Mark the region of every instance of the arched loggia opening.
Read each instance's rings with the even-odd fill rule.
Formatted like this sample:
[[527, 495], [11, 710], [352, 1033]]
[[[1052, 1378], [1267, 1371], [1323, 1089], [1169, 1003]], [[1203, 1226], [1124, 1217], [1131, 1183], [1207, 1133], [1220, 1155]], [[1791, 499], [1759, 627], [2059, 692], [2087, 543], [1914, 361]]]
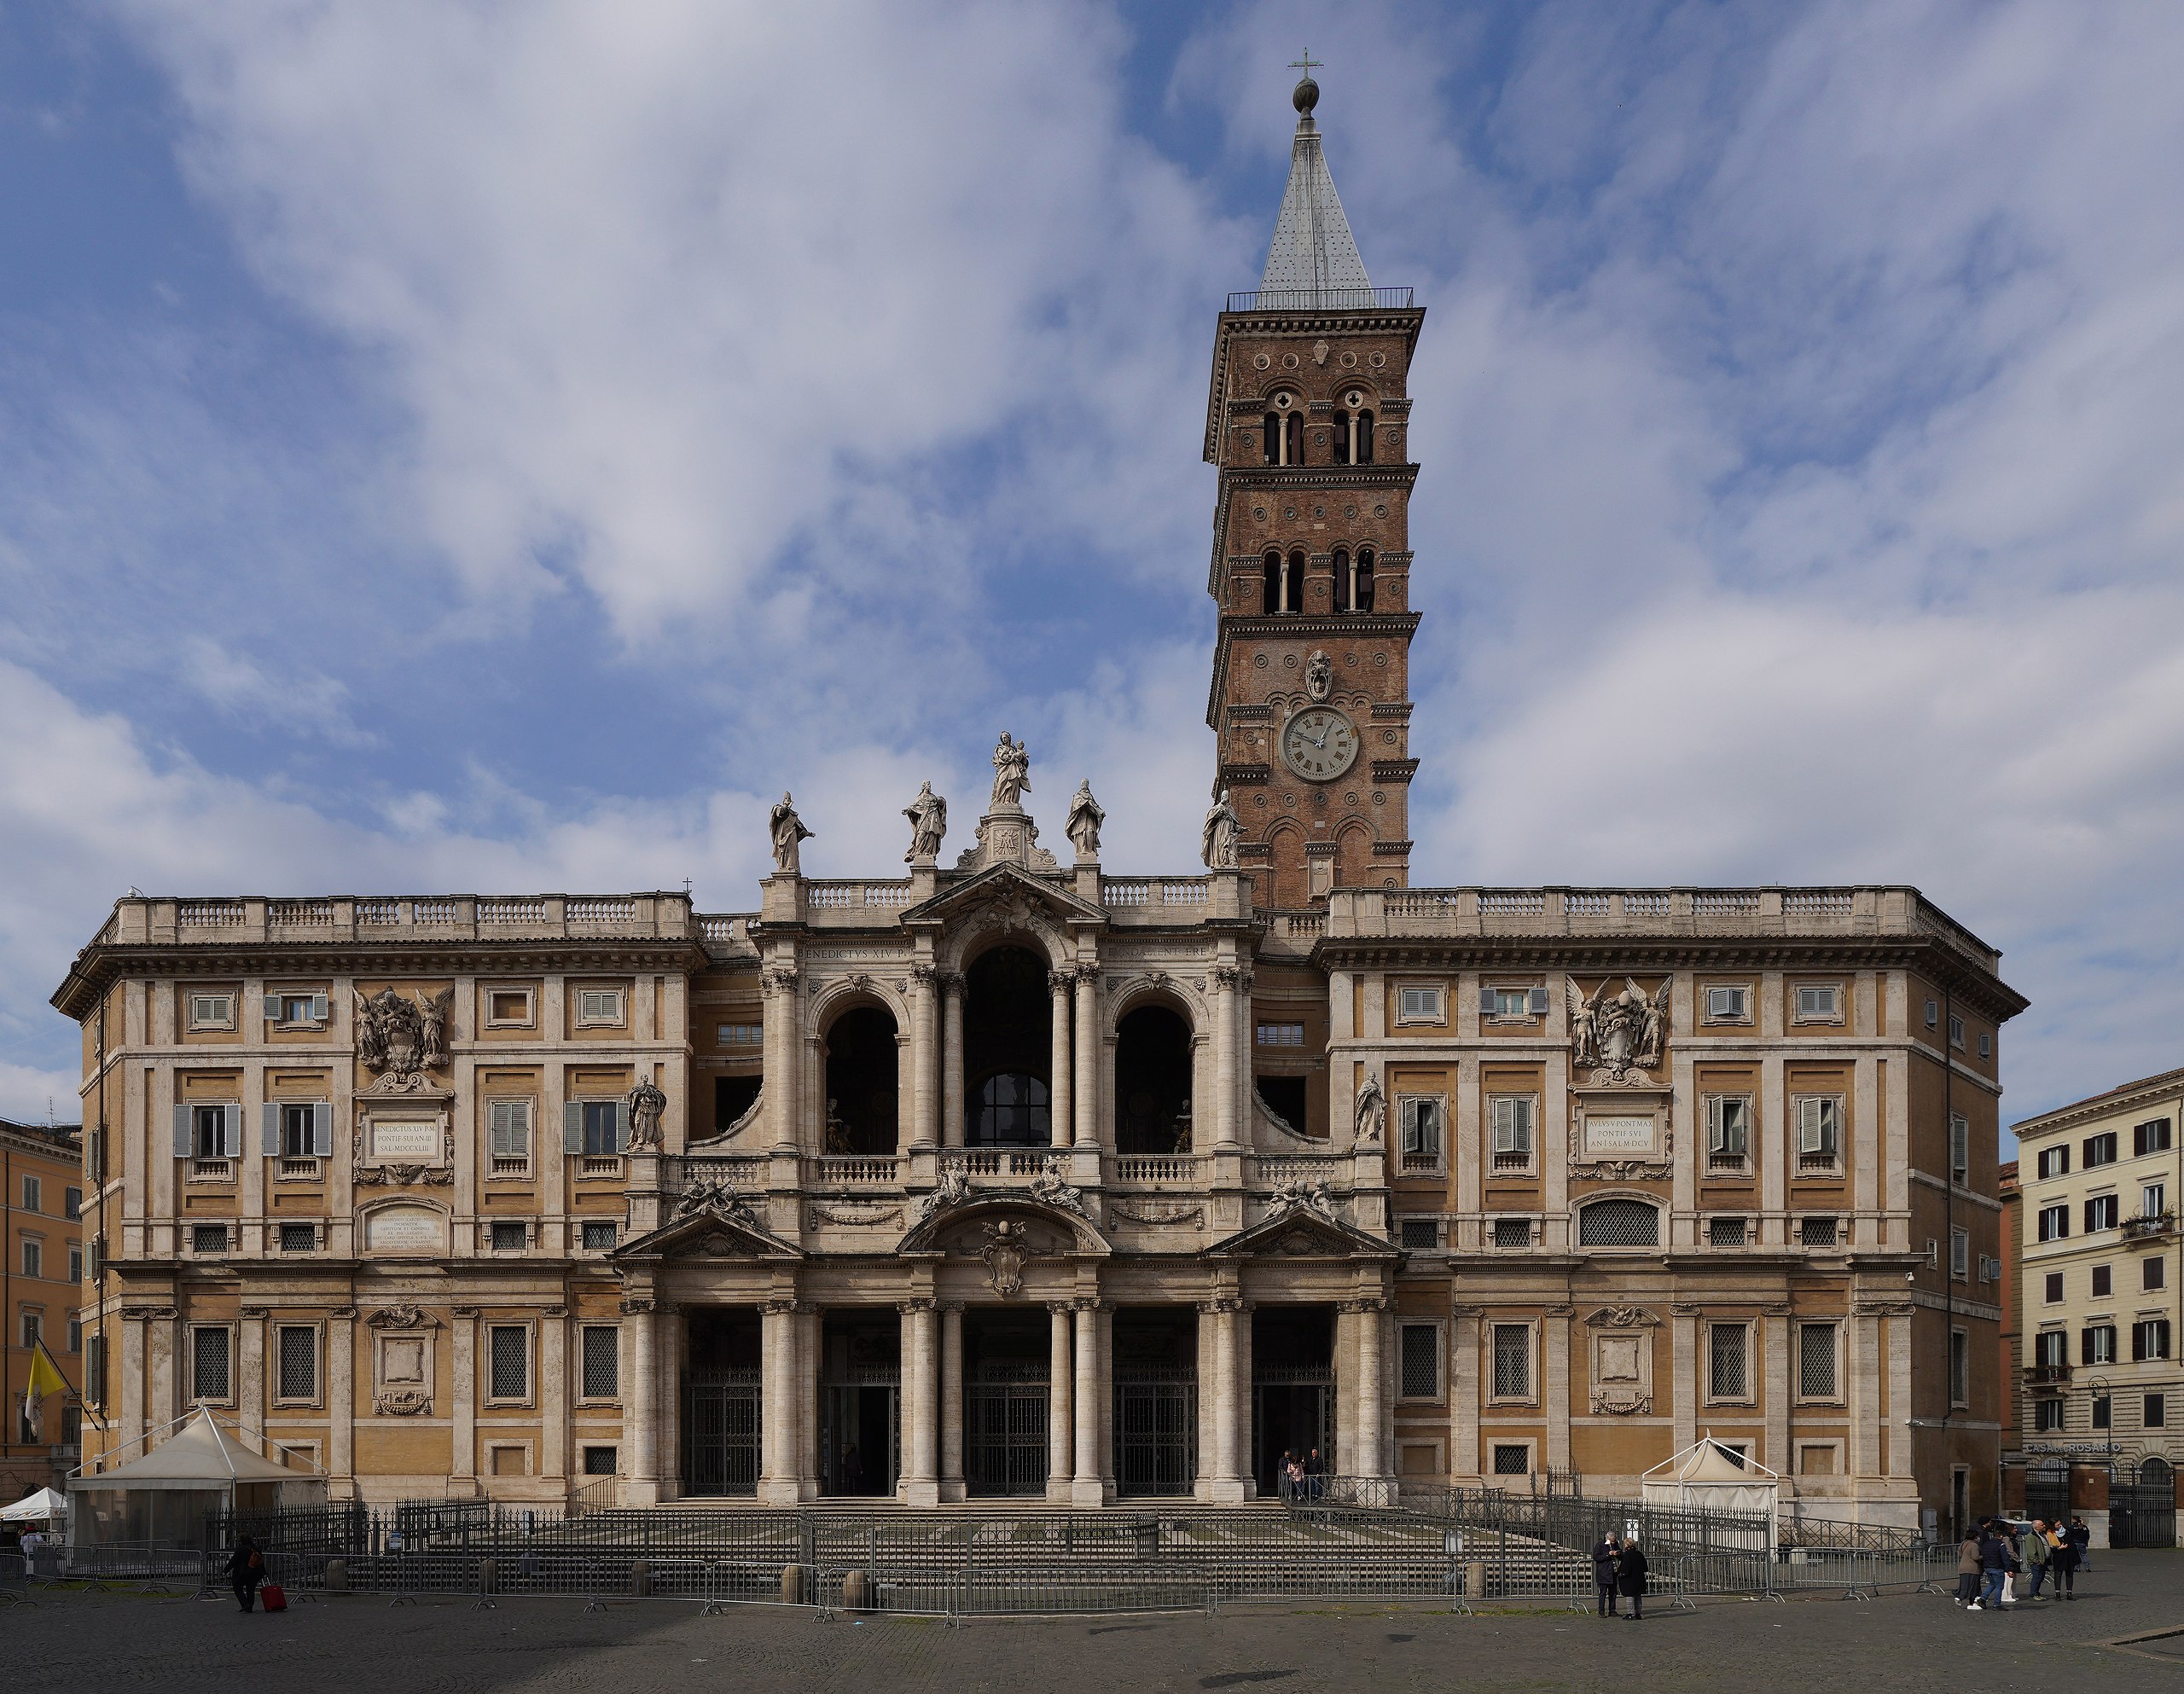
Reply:
[[827, 1102], [824, 1152], [833, 1155], [886, 1155], [897, 1152], [899, 1086], [897, 1030], [893, 1017], [883, 1008], [861, 1005], [841, 1014], [827, 1032], [825, 1074]]
[[1188, 1152], [1191, 1148], [1192, 1036], [1185, 1020], [1165, 1006], [1147, 1005], [1129, 1012], [1118, 1023], [1116, 1056], [1117, 1151], [1123, 1155], [1165, 1155]]
[[982, 954], [967, 970], [964, 1030], [966, 1145], [973, 1146], [1043, 1146], [1051, 1144], [1050, 1086], [1052, 1012], [1047, 960], [1022, 947], [1003, 946]]

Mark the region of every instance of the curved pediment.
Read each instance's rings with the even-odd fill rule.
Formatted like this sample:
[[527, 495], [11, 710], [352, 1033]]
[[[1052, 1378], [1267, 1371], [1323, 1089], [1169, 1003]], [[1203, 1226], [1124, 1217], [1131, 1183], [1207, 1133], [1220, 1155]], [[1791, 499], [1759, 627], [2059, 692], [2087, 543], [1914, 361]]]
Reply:
[[897, 1253], [947, 1253], [968, 1246], [971, 1256], [977, 1256], [987, 1241], [986, 1225], [1012, 1222], [1021, 1227], [1034, 1244], [1054, 1243], [1052, 1252], [1060, 1255], [1105, 1256], [1112, 1250], [1109, 1240], [1083, 1214], [1042, 1201], [1025, 1192], [983, 1192], [934, 1211], [913, 1225], [897, 1244]]

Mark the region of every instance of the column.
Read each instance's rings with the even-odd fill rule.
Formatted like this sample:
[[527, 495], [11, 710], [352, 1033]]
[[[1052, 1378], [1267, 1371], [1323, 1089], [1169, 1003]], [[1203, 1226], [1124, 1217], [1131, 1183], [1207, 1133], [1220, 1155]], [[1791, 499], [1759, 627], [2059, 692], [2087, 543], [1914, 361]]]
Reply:
[[1071, 1331], [1072, 1308], [1068, 1302], [1050, 1303], [1050, 1338], [1048, 1499], [1066, 1504], [1071, 1498], [1074, 1431]]
[[944, 1500], [961, 1500], [967, 1494], [963, 1475], [963, 1307], [959, 1301], [941, 1305], [941, 1349], [939, 1422], [940, 1441], [939, 1497]]
[[1050, 1005], [1050, 1142], [1058, 1151], [1070, 1146], [1073, 1132], [1072, 1049], [1071, 1013], [1074, 971], [1061, 968], [1049, 972]]
[[1075, 1140], [1079, 1147], [1093, 1149], [1099, 1144], [1099, 1107], [1101, 1093], [1099, 1083], [1099, 972], [1096, 962], [1079, 962], [1075, 972], [1076, 1030], [1075, 1096]]
[[935, 998], [938, 992], [938, 972], [932, 965], [921, 963], [912, 966], [910, 1053], [912, 1112], [909, 1148], [913, 1152], [930, 1148], [938, 1142], [939, 1099], [936, 1031], [938, 1020]]
[[763, 1400], [761, 1497], [769, 1505], [796, 1504], [797, 1459], [797, 1409], [795, 1389], [796, 1305], [792, 1298], [779, 1297], [768, 1301], [762, 1308], [762, 1396]]
[[663, 1301], [656, 1318], [654, 1364], [649, 1384], [654, 1413], [652, 1418], [657, 1475], [654, 1499], [671, 1500], [682, 1494], [682, 1420], [683, 1413], [681, 1385], [687, 1360], [688, 1325], [671, 1320], [677, 1308]]
[[823, 1345], [823, 1311], [808, 1302], [800, 1307], [794, 1320], [798, 1341], [795, 1391], [798, 1420], [799, 1498], [803, 1500], [816, 1498], [819, 1492], [819, 1379]]
[[451, 1360], [451, 1453], [450, 1477], [457, 1496], [475, 1494], [477, 1360], [476, 1352], [478, 1308], [473, 1307], [452, 1308]]
[[1239, 1427], [1241, 1398], [1239, 1390], [1239, 1329], [1240, 1302], [1232, 1298], [1217, 1298], [1200, 1306], [1201, 1320], [1211, 1327], [1213, 1378], [1211, 1385], [1213, 1411], [1209, 1498], [1220, 1502], [1240, 1501], [1244, 1494], [1239, 1461]]
[[1547, 1421], [1547, 1470], [1565, 1473], [1574, 1469], [1571, 1457], [1571, 1330], [1572, 1307], [1548, 1306], [1542, 1318], [1544, 1358], [1543, 1407]]
[[[147, 1325], [136, 1313], [125, 1310], [108, 1320], [107, 1334], [119, 1333], [119, 1360], [111, 1379], [113, 1406], [107, 1413], [116, 1424], [119, 1446], [113, 1450], [124, 1463], [141, 1456], [140, 1444], [147, 1427]], [[113, 1453], [108, 1454], [108, 1469], [116, 1462]]]
[[1216, 1143], [1217, 1150], [1234, 1151], [1238, 1142], [1237, 1105], [1236, 1003], [1240, 973], [1235, 968], [1224, 966], [1213, 971], [1216, 1110]]
[[964, 1001], [967, 979], [959, 972], [947, 972], [940, 978], [944, 1016], [941, 1144], [946, 1147], [961, 1147], [964, 1143], [965, 1108], [964, 1094]]
[[1682, 1452], [1697, 1440], [1697, 1409], [1699, 1405], [1697, 1308], [1689, 1306], [1671, 1306], [1673, 1366], [1670, 1393], [1672, 1404], [1675, 1451]]
[[540, 1434], [537, 1469], [540, 1477], [561, 1484], [566, 1478], [570, 1413], [570, 1381], [567, 1355], [567, 1308], [558, 1305], [545, 1308], [539, 1320], [539, 1393]]
[[624, 1402], [624, 1446], [629, 1455], [629, 1477], [621, 1493], [624, 1505], [650, 1505], [656, 1500], [658, 1476], [658, 1389], [657, 1331], [653, 1302], [647, 1297], [623, 1301], [624, 1324], [630, 1334], [629, 1391]]
[[1791, 1319], [1786, 1306], [1763, 1314], [1764, 1372], [1764, 1451], [1759, 1454], [1760, 1462], [1774, 1470], [1787, 1484], [1794, 1473], [1790, 1442], [1792, 1411]]
[[326, 1413], [328, 1436], [326, 1467], [338, 1498], [353, 1496], [354, 1361], [354, 1321], [357, 1314], [354, 1307], [340, 1307], [328, 1311], [324, 1337], [326, 1377]]
[[[1371, 1299], [1358, 1302], [1358, 1382], [1356, 1428], [1356, 1465], [1359, 1476], [1374, 1477], [1383, 1475], [1383, 1351], [1384, 1301]], [[1565, 1339], [1566, 1364], [1566, 1329]]]
[[764, 1090], [767, 1099], [773, 1149], [776, 1152], [795, 1152], [799, 1143], [799, 1074], [802, 1056], [800, 1034], [799, 974], [792, 959], [783, 966], [770, 965], [763, 975]]
[[936, 1450], [937, 1351], [933, 1302], [928, 1297], [901, 1302], [903, 1322], [903, 1362], [908, 1416], [903, 1458], [903, 1498], [910, 1505], [927, 1506], [938, 1504]]
[[1450, 1427], [1449, 1472], [1459, 1481], [1480, 1476], [1481, 1457], [1478, 1418], [1480, 1407], [1479, 1375], [1480, 1308], [1454, 1303], [1451, 1308], [1449, 1386]]
[[1075, 1314], [1074, 1430], [1075, 1452], [1072, 1491], [1072, 1503], [1082, 1506], [1098, 1506], [1105, 1501], [1101, 1485], [1099, 1346], [1099, 1302], [1083, 1299], [1077, 1303]]

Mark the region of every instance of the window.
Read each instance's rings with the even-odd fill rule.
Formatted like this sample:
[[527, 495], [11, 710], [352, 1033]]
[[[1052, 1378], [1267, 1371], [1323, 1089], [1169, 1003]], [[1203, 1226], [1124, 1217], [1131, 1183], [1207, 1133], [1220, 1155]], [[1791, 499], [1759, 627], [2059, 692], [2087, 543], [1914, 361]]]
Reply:
[[1530, 1472], [1530, 1447], [1523, 1443], [1495, 1443], [1492, 1449], [1492, 1473], [1498, 1476], [1524, 1476]]
[[2115, 1229], [2120, 1227], [2120, 1196], [2111, 1193], [2088, 1198], [2084, 1203], [2083, 1227], [2088, 1234], [2104, 1230]]
[[317, 1104], [311, 1102], [284, 1102], [278, 1105], [278, 1134], [276, 1152], [282, 1158], [312, 1158], [317, 1157]]
[[280, 1326], [276, 1331], [276, 1395], [279, 1399], [292, 1401], [315, 1401], [317, 1392], [317, 1352], [316, 1328], [309, 1326]]
[[2142, 1407], [2142, 1426], [2149, 1430], [2166, 1428], [2165, 1413], [2165, 1395], [2159, 1393], [2152, 1393], [2144, 1395]]
[[1525, 1400], [1531, 1397], [1531, 1331], [1530, 1326], [1522, 1324], [1493, 1324], [1493, 1398], [1500, 1400]]
[[21, 1313], [19, 1326], [21, 1348], [26, 1351], [35, 1349], [42, 1339], [43, 1327], [42, 1314], [36, 1311], [26, 1310]]
[[1839, 987], [1832, 984], [1804, 984], [1797, 987], [1795, 1019], [1798, 1022], [1839, 1022]]
[[717, 1026], [717, 1041], [720, 1045], [755, 1047], [763, 1046], [763, 1026], [757, 1024], [723, 1024]]
[[581, 1226], [580, 1240], [584, 1250], [609, 1251], [617, 1244], [618, 1226], [613, 1220], [584, 1220]]
[[1480, 1009], [1482, 1017], [1491, 1021], [1525, 1020], [1547, 1015], [1548, 994], [1544, 987], [1484, 985], [1481, 989]]
[[191, 1393], [195, 1399], [224, 1401], [229, 1398], [230, 1388], [229, 1353], [229, 1331], [223, 1326], [195, 1326], [191, 1332]]
[[234, 1029], [234, 998], [229, 994], [193, 994], [189, 998], [189, 1022], [192, 1030], [223, 1030]]
[[1536, 1103], [1531, 1097], [1496, 1096], [1489, 1099], [1492, 1169], [1500, 1172], [1530, 1170], [1533, 1161]]
[[2035, 1367], [2045, 1370], [2058, 1370], [2067, 1366], [2067, 1333], [2062, 1329], [2042, 1331], [2035, 1338]]
[[1397, 1102], [1397, 1117], [1403, 1169], [1407, 1171], [1438, 1169], [1440, 1166], [1443, 1140], [1443, 1101], [1438, 1097], [1400, 1098]]
[[79, 1316], [73, 1314], [68, 1319], [66, 1330], [67, 1350], [72, 1355], [80, 1354], [83, 1349], [83, 1324]]
[[95, 1333], [86, 1339], [84, 1397], [91, 1404], [103, 1406], [107, 1402], [107, 1342], [103, 1333]]
[[2171, 1127], [2169, 1119], [2164, 1117], [2142, 1123], [2135, 1126], [2133, 1133], [2134, 1157], [2140, 1157], [2168, 1150], [2171, 1145]]
[[584, 1474], [593, 1476], [612, 1476], [616, 1474], [617, 1448], [612, 1446], [588, 1446], [583, 1449]]
[[613, 1157], [620, 1152], [618, 1126], [622, 1102], [612, 1100], [581, 1102], [581, 1154], [586, 1157]]
[[309, 1252], [317, 1249], [317, 1225], [311, 1222], [283, 1221], [279, 1227], [278, 1242], [282, 1253]]
[[2037, 1239], [2042, 1242], [2066, 1239], [2069, 1233], [2069, 1209], [2067, 1204], [2059, 1204], [2043, 1208], [2039, 1211], [2037, 1221]]
[[1438, 1249], [1439, 1243], [1439, 1222], [1438, 1219], [1407, 1217], [1399, 1221], [1399, 1244], [1406, 1249], [1427, 1250]]
[[1397, 1024], [1439, 1023], [1444, 1021], [1443, 989], [1438, 985], [1401, 985], [1398, 990]]
[[1924, 1022], [1926, 1028], [1936, 1029], [1938, 1025], [1940, 1009], [1938, 1002], [1930, 998], [1924, 1002]]
[[581, 1395], [586, 1400], [612, 1400], [619, 1395], [619, 1330], [612, 1326], [584, 1326], [581, 1334]]
[[528, 1226], [525, 1221], [519, 1220], [492, 1221], [490, 1227], [490, 1245], [493, 1251], [522, 1251], [528, 1244]]
[[2140, 1214], [2144, 1219], [2159, 1219], [2166, 1211], [2165, 1183], [2153, 1182], [2142, 1185]]
[[2134, 1361], [2167, 1360], [2170, 1355], [2170, 1322], [2166, 1317], [2140, 1320], [2132, 1326], [2132, 1357]]
[[276, 1025], [299, 1027], [323, 1025], [329, 1021], [329, 1001], [326, 995], [307, 991], [270, 991], [265, 997], [264, 1013], [267, 1019]]
[[1303, 1047], [1304, 1026], [1300, 1023], [1262, 1023], [1257, 1025], [1258, 1045], [1264, 1047]]
[[1708, 1022], [1742, 1023], [1749, 1021], [1749, 989], [1745, 986], [1710, 986], [1705, 992], [1705, 1016]]
[[83, 1190], [76, 1186], [64, 1188], [64, 1200], [63, 1216], [69, 1221], [77, 1221], [80, 1219], [82, 1208]]
[[[69, 1274], [68, 1280], [73, 1284], [79, 1284], [83, 1281], [84, 1262], [84, 1252], [80, 1244], [71, 1244], [68, 1250]], [[2149, 1262], [2158, 1264], [2158, 1261], [2150, 1261]]]
[[2043, 1285], [2043, 1301], [2048, 1303], [2059, 1303], [2064, 1299], [2064, 1274], [2060, 1272], [2051, 1272], [2045, 1274]]
[[1440, 1332], [1438, 1326], [1429, 1323], [1401, 1325], [1400, 1348], [1401, 1397], [1407, 1399], [1437, 1399], [1441, 1393]]
[[1804, 1323], [1798, 1326], [1798, 1395], [1805, 1399], [1830, 1400], [1838, 1397], [1838, 1326], [1831, 1323]]
[[532, 989], [526, 987], [490, 989], [486, 997], [486, 1021], [489, 1027], [528, 1027], [534, 1020]]
[[1716, 1400], [1743, 1400], [1749, 1396], [1749, 1375], [1747, 1366], [1749, 1329], [1742, 1323], [1717, 1323], [1708, 1326], [1708, 1397]]
[[2054, 1398], [2042, 1399], [2036, 1403], [2036, 1428], [2039, 1433], [2054, 1433], [2063, 1431], [2065, 1407], [2062, 1400]]
[[2042, 1149], [2038, 1156], [2037, 1175], [2042, 1181], [2068, 1175], [2071, 1169], [2070, 1148], [2066, 1144]]
[[1960, 1185], [1967, 1182], [1969, 1175], [1969, 1144], [1970, 1128], [1967, 1118], [1961, 1114], [1952, 1114], [1949, 1122], [1949, 1149], [1951, 1181]]
[[1952, 1406], [1969, 1405], [1968, 1382], [1969, 1338], [1966, 1330], [1953, 1327], [1949, 1335], [1949, 1394]]
[[1046, 1146], [1049, 1140], [1049, 1099], [1046, 1083], [1037, 1076], [1025, 1073], [1001, 1072], [989, 1078], [981, 1088], [979, 1111], [973, 1138], [976, 1145]]
[[1968, 1279], [1970, 1272], [1970, 1239], [1968, 1231], [1953, 1227], [1949, 1232], [1949, 1268], [1951, 1278], [1957, 1279]]
[[1949, 1021], [1949, 1041], [1951, 1047], [1961, 1051], [1965, 1046], [1965, 1026], [1961, 1018], [1952, 1015]]
[[1804, 1246], [1833, 1248], [1838, 1245], [1838, 1220], [1833, 1216], [1807, 1215], [1799, 1219], [1799, 1242]]
[[1748, 1223], [1745, 1218], [1740, 1216], [1716, 1216], [1709, 1219], [1707, 1227], [1707, 1244], [1714, 1247], [1743, 1247], [1748, 1245]]
[[1983, 1060], [1991, 1059], [1993, 1051], [1993, 1036], [1987, 1033], [1982, 1033], [1977, 1038], [1977, 1049], [1978, 1057]]
[[2082, 1142], [2083, 1168], [2088, 1170], [2114, 1163], [2118, 1157], [2119, 1139], [2117, 1132], [2111, 1131], [2088, 1138]]
[[1611, 1197], [1583, 1205], [1578, 1211], [1579, 1245], [1615, 1247], [1650, 1247], [1658, 1245], [1658, 1210], [1649, 1203], [1629, 1197]]
[[2112, 1268], [2110, 1265], [2101, 1264], [2092, 1268], [2090, 1273], [2090, 1293], [2095, 1298], [2107, 1298], [2112, 1294]]
[[2094, 1396], [2091, 1403], [2091, 1427], [2095, 1430], [2106, 1430], [2111, 1427], [2112, 1415], [2112, 1401], [2108, 1395]]
[[26, 1175], [21, 1177], [21, 1210], [35, 1214], [42, 1211], [42, 1181], [38, 1176]]
[[1799, 1170], [1834, 1170], [1840, 1158], [1842, 1100], [1838, 1096], [1801, 1096], [1792, 1101], [1797, 1131]]
[[193, 1251], [200, 1254], [224, 1254], [229, 1250], [229, 1226], [224, 1223], [199, 1223], [191, 1227]]
[[2111, 1323], [2086, 1326], [2080, 1333], [2080, 1362], [2086, 1366], [2114, 1364], [2117, 1358], [2117, 1330]]
[[488, 1327], [489, 1397], [497, 1401], [522, 1401], [529, 1396], [529, 1333], [526, 1326], [520, 1325], [492, 1325]]
[[2165, 1282], [2164, 1260], [2158, 1256], [2148, 1257], [2141, 1261], [2142, 1286], [2141, 1291], [2152, 1291], [2164, 1289]]
[[1339, 397], [1334, 415], [1335, 462], [1351, 465], [1373, 463], [1374, 414], [1368, 408], [1368, 397], [1363, 390], [1350, 390]]
[[1525, 1250], [1531, 1245], [1532, 1225], [1529, 1219], [1504, 1217], [1494, 1219], [1492, 1241], [1495, 1248], [1503, 1250]]
[[1749, 1162], [1751, 1101], [1748, 1096], [1713, 1096], [1706, 1101], [1708, 1131], [1708, 1164], [1710, 1170], [1734, 1172], [1747, 1169]]
[[532, 1103], [530, 1099], [495, 1099], [488, 1102], [489, 1175], [503, 1177], [526, 1175], [530, 1171]]
[[619, 1025], [623, 1022], [623, 992], [619, 989], [588, 989], [578, 990], [577, 1023], [578, 1026]]
[[27, 1279], [38, 1279], [43, 1278], [43, 1244], [38, 1238], [24, 1237], [20, 1241], [20, 1274]]

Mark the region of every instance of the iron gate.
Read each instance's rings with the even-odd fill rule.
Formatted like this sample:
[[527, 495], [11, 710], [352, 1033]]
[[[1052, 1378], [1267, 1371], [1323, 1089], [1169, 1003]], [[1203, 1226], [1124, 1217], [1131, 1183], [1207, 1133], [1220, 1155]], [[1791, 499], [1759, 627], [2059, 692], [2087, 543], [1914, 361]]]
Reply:
[[1045, 1366], [987, 1366], [979, 1369], [965, 1384], [965, 1476], [967, 1493], [973, 1497], [1043, 1497], [1048, 1477], [1048, 1381]]
[[1118, 1372], [1113, 1387], [1112, 1423], [1117, 1492], [1124, 1496], [1188, 1495], [1195, 1483], [1197, 1412], [1194, 1375], [1189, 1372]]
[[760, 1471], [762, 1430], [760, 1372], [753, 1368], [688, 1372], [683, 1379], [682, 1453], [682, 1492], [695, 1496], [755, 1496]]
[[2071, 1474], [2067, 1463], [2059, 1459], [2036, 1462], [2028, 1467], [2025, 1476], [2025, 1495], [2024, 1515], [2029, 1518], [2038, 1518], [2052, 1524], [2068, 1515]]
[[2174, 1547], [2176, 1543], [2175, 1476], [2172, 1466], [2158, 1457], [2146, 1459], [2135, 1466], [2120, 1463], [2111, 1474], [2109, 1544], [2117, 1547]]

